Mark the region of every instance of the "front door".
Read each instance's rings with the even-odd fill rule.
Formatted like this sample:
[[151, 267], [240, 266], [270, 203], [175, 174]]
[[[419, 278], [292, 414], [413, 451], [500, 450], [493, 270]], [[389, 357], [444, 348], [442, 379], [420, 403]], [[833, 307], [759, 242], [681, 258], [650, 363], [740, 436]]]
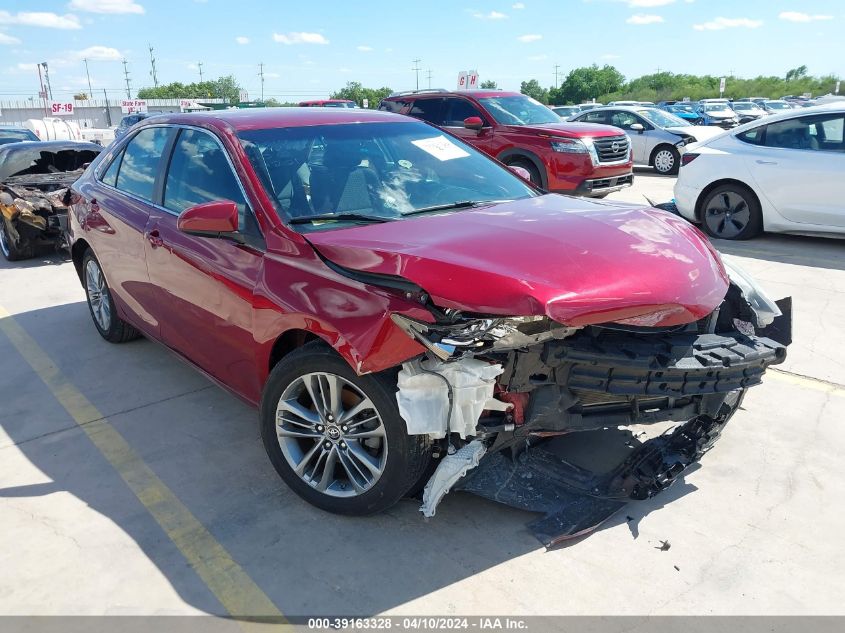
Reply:
[[[445, 99], [442, 127], [448, 131], [476, 148], [489, 154], [493, 154], [493, 128], [488, 118], [471, 102], [467, 99], [459, 97], [450, 97]], [[464, 126], [464, 120], [471, 117], [479, 117], [484, 123], [484, 127], [479, 130], [469, 129]]]
[[[234, 390], [256, 401], [261, 393], [255, 377], [253, 323], [254, 313], [253, 292], [263, 273], [263, 240], [238, 179], [222, 145], [211, 132], [185, 127], [179, 132], [162, 189], [162, 208], [151, 218], [147, 256], [150, 279], [160, 290], [159, 311], [164, 342]], [[225, 237], [199, 237], [183, 233], [177, 229], [178, 214], [191, 206], [217, 200], [232, 200], [239, 206], [239, 234], [246, 243]]]

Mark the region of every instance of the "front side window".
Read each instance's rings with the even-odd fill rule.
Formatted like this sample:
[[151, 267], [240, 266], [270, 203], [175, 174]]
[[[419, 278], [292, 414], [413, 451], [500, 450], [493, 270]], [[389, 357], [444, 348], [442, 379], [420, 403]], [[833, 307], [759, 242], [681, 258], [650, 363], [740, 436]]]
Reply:
[[167, 209], [180, 213], [189, 207], [209, 202], [226, 200], [236, 202], [239, 212], [239, 231], [248, 234], [255, 234], [256, 226], [236, 176], [231, 167], [224, 150], [210, 133], [192, 129], [184, 129], [180, 133], [175, 145], [165, 183], [163, 205]]
[[245, 150], [282, 219], [307, 231], [336, 228], [364, 221], [395, 221], [420, 213], [454, 212], [488, 203], [537, 196], [536, 191], [515, 175], [471, 147], [420, 122], [378, 122], [241, 131], [239, 135]]
[[687, 127], [691, 125], [688, 122], [673, 115], [656, 109], [648, 109], [638, 111], [638, 114], [658, 127], [664, 128], [669, 127]]
[[629, 112], [621, 111], [613, 113], [610, 119], [610, 125], [624, 129], [630, 129], [633, 124], [642, 123], [637, 116]]
[[478, 117], [483, 119], [481, 112], [468, 100], [460, 98], [448, 98], [446, 101], [446, 114], [444, 118], [444, 125], [452, 127], [463, 127], [465, 118], [473, 117]]
[[118, 189], [147, 201], [154, 201], [154, 188], [164, 149], [170, 137], [173, 132], [171, 128], [161, 127], [150, 127], [142, 130], [135, 135], [126, 146], [117, 176], [116, 185]]
[[597, 110], [593, 110], [578, 118], [579, 122], [606, 124], [608, 123], [608, 117], [609, 113], [606, 111]]
[[560, 117], [549, 108], [530, 97], [523, 95], [501, 96], [481, 98], [480, 102], [497, 122], [504, 125], [534, 125], [556, 123], [560, 123]]

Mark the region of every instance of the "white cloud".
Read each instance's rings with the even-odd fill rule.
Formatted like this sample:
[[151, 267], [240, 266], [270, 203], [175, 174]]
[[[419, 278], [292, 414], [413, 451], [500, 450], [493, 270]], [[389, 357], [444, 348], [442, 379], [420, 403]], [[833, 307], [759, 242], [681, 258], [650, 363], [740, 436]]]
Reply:
[[542, 35], [536, 34], [528, 34], [517, 37], [517, 40], [524, 43], [528, 43], [538, 41], [542, 39]]
[[96, 61], [119, 61], [125, 56], [117, 49], [110, 47], [95, 45], [73, 53], [73, 57], [79, 60], [86, 59]]
[[145, 11], [143, 7], [132, 0], [71, 0], [69, 8], [80, 11], [87, 12], [105, 14], [143, 14]]
[[373, 48], [369, 46], [365, 45], [359, 45], [358, 47], [357, 45], [357, 50], [363, 52], [369, 52], [373, 51]]
[[330, 43], [321, 33], [301, 32], [289, 32], [291, 33], [284, 34], [274, 33], [273, 36], [274, 41], [287, 45], [304, 44], [316, 44], [325, 45]]
[[0, 33], [0, 45], [14, 45], [22, 43], [19, 39], [1, 32]]
[[521, 2], [518, 2], [512, 5], [512, 9], [517, 10], [521, 10], [525, 9], [525, 4]]
[[817, 14], [813, 15], [799, 12], [786, 11], [788, 12], [781, 12], [778, 17], [782, 20], [799, 23], [805, 23], [815, 21], [821, 21], [832, 20], [834, 16], [828, 15], [821, 15]]
[[628, 6], [635, 8], [650, 8], [669, 5], [669, 4], [673, 4], [676, 0], [628, 0]]
[[72, 14], [59, 15], [51, 12], [20, 12], [13, 14], [6, 11], [0, 11], [0, 24], [10, 24], [68, 30], [73, 30], [82, 28], [77, 17]]
[[760, 20], [755, 20], [747, 18], [731, 18], [717, 17], [714, 20], [700, 24], [693, 25], [693, 28], [698, 31], [715, 30], [722, 30], [728, 28], [758, 28], [764, 23]]
[[494, 11], [489, 12], [491, 13], [484, 14], [479, 12], [473, 13], [473, 17], [478, 19], [489, 20], [497, 20], [506, 19], [508, 16], [500, 12]]
[[635, 14], [628, 18], [626, 22], [633, 25], [644, 25], [660, 23], [664, 23], [664, 18], [658, 15], [644, 14]]
[[250, 39], [248, 37], [242, 36], [237, 36], [235, 39], [236, 43], [240, 45], [245, 45], [250, 43]]

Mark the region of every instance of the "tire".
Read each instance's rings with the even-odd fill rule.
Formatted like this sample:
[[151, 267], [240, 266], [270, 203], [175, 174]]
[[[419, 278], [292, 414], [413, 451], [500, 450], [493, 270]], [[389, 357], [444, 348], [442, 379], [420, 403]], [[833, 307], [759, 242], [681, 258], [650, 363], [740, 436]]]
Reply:
[[18, 261], [34, 257], [35, 253], [35, 245], [21, 236], [16, 244], [8, 233], [7, 219], [0, 217], [0, 252], [7, 261]]
[[525, 169], [529, 172], [531, 183], [538, 187], [542, 188], [543, 186], [541, 174], [535, 165], [530, 160], [518, 158], [507, 162], [508, 166], [517, 166]]
[[663, 175], [677, 175], [680, 164], [680, 154], [676, 148], [669, 145], [661, 145], [656, 148], [652, 156], [651, 163], [656, 173]]
[[82, 264], [82, 277], [90, 314], [97, 330], [104, 339], [112, 343], [124, 343], [140, 337], [140, 331], [118, 317], [111, 294], [99, 263], [91, 250], [87, 249], [83, 257]]
[[705, 232], [712, 237], [719, 239], [740, 240], [750, 239], [763, 232], [763, 221], [761, 207], [756, 197], [749, 188], [738, 183], [729, 183], [717, 187], [708, 193], [704, 199], [700, 210], [701, 225]]
[[[268, 457], [282, 479], [302, 499], [323, 510], [342, 515], [371, 515], [391, 507], [410, 491], [428, 469], [431, 459], [431, 449], [427, 436], [409, 435], [396, 403], [396, 371], [360, 376], [331, 348], [322, 341], [313, 341], [287, 355], [274, 367], [265, 386], [260, 409], [261, 434]], [[347, 419], [351, 424], [342, 424], [345, 416], [362, 406], [366, 407]], [[327, 401], [336, 400], [337, 404], [328, 407], [321, 394], [330, 394]], [[355, 438], [361, 432], [368, 434], [364, 438]], [[324, 468], [331, 458], [331, 469]], [[320, 403], [316, 405], [312, 393]]]

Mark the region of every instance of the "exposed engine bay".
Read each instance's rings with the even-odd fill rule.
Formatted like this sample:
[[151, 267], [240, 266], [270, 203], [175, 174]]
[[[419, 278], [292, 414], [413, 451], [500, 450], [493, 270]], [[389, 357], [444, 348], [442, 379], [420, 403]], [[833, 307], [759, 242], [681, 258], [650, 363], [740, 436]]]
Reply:
[[[648, 499], [672, 484], [685, 469], [706, 454], [740, 404], [747, 389], [760, 383], [767, 366], [784, 362], [791, 335], [791, 299], [772, 302], [734, 265], [726, 263], [732, 281], [722, 305], [700, 321], [673, 327], [646, 327], [614, 323], [572, 328], [543, 317], [502, 318], [440, 310], [436, 323], [424, 323], [393, 314], [394, 322], [428, 349], [426, 356], [404, 363], [399, 374], [397, 400], [410, 434], [428, 434], [441, 461], [425, 488], [421, 510], [429, 518], [447, 492], [454, 488], [546, 515], [531, 526], [536, 536], [547, 545], [582, 534], [597, 526], [630, 500]], [[616, 457], [599, 469], [565, 446], [590, 435], [611, 437]], [[643, 442], [625, 428], [662, 424], [667, 430]]]

